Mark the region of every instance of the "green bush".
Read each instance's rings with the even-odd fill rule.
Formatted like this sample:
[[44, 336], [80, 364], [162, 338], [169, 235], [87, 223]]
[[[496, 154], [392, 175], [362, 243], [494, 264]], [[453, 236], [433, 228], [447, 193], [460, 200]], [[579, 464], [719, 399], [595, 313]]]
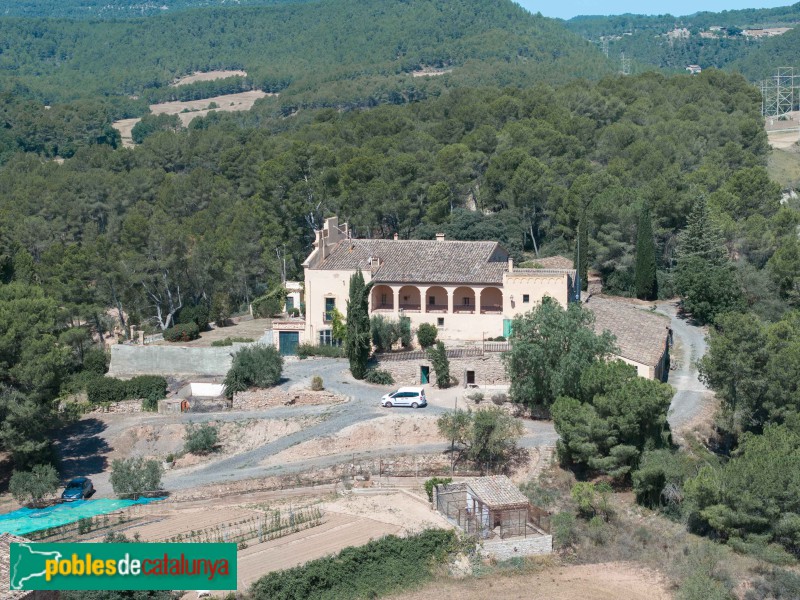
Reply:
[[196, 426], [191, 424], [187, 425], [184, 437], [184, 451], [190, 453], [198, 455], [207, 455], [214, 451], [218, 442], [219, 431], [218, 428], [208, 423], [204, 423]]
[[112, 462], [110, 480], [114, 493], [120, 497], [131, 497], [136, 498], [146, 492], [153, 492], [161, 489], [161, 480], [164, 470], [160, 462], [152, 459], [146, 460], [141, 456], [128, 459], [116, 459]]
[[252, 304], [253, 315], [257, 318], [270, 318], [283, 312], [288, 291], [282, 286], [278, 286], [253, 301]]
[[386, 352], [391, 351], [395, 343], [399, 340], [401, 336], [399, 323], [387, 319], [380, 315], [375, 315], [370, 320], [370, 331], [372, 342], [375, 347], [376, 352]]
[[577, 541], [576, 519], [575, 515], [569, 512], [561, 512], [551, 517], [551, 529], [555, 548], [562, 549], [574, 546]]
[[194, 340], [199, 338], [200, 327], [196, 323], [192, 322], [190, 323], [181, 323], [165, 330], [163, 333], [164, 340], [170, 342], [185, 342]]
[[429, 502], [433, 502], [433, 490], [436, 485], [446, 485], [452, 482], [452, 478], [446, 478], [434, 477], [427, 480], [424, 485], [428, 498]]
[[432, 365], [436, 378], [436, 385], [441, 389], [449, 388], [453, 383], [450, 373], [450, 367], [449, 360], [445, 346], [440, 340], [435, 345], [427, 350], [427, 355]]
[[417, 339], [420, 346], [424, 349], [426, 349], [432, 346], [436, 343], [438, 332], [437, 328], [433, 324], [423, 323], [417, 328]]
[[323, 381], [322, 377], [316, 375], [312, 377], [311, 386], [311, 391], [322, 391], [324, 388]]
[[256, 581], [252, 586], [250, 596], [254, 600], [318, 600], [335, 598], [341, 600], [382, 597], [401, 590], [417, 586], [431, 579], [437, 566], [443, 564], [451, 553], [457, 550], [457, 539], [454, 532], [431, 528], [419, 534], [401, 538], [391, 535], [370, 542], [363, 546], [346, 548], [336, 555], [311, 561], [302, 566], [271, 573]]
[[473, 400], [476, 404], [480, 404], [484, 399], [484, 394], [480, 392], [475, 392], [471, 394], [466, 395], [467, 399]]
[[136, 376], [128, 381], [109, 377], [100, 377], [92, 380], [87, 387], [87, 398], [93, 404], [100, 404], [133, 399], [147, 400], [150, 405], [157, 404], [158, 400], [165, 398], [167, 390], [167, 382], [163, 376]]
[[98, 348], [91, 348], [85, 352], [83, 360], [83, 371], [86, 372], [101, 375], [105, 374], [108, 371], [109, 357], [106, 352]]
[[234, 356], [233, 363], [224, 380], [225, 393], [228, 398], [232, 398], [234, 393], [244, 391], [250, 388], [265, 388], [274, 386], [280, 381], [283, 364], [283, 359], [275, 347], [259, 345], [258, 346], [244, 347]]
[[216, 340], [211, 343], [211, 347], [224, 347], [231, 346], [235, 343], [251, 343], [255, 341], [253, 338], [243, 337], [227, 337], [221, 340]]
[[40, 505], [43, 499], [54, 494], [58, 490], [59, 481], [57, 472], [52, 465], [35, 465], [31, 471], [14, 471], [9, 482], [9, 490], [12, 496], [21, 504], [31, 503], [35, 505]]
[[412, 332], [411, 325], [411, 321], [409, 317], [400, 317], [399, 325], [399, 329], [400, 341], [403, 348], [408, 348], [411, 346], [413, 337]]
[[395, 383], [393, 376], [388, 371], [377, 369], [369, 369], [366, 373], [364, 380], [370, 383], [378, 385], [391, 385]]
[[193, 324], [197, 325], [199, 331], [205, 331], [208, 327], [210, 319], [210, 307], [204, 303], [185, 307], [178, 313], [177, 324]]
[[297, 356], [301, 359], [305, 359], [316, 356], [332, 358], [344, 358], [345, 356], [343, 348], [339, 346], [305, 344], [301, 344], [296, 347]]

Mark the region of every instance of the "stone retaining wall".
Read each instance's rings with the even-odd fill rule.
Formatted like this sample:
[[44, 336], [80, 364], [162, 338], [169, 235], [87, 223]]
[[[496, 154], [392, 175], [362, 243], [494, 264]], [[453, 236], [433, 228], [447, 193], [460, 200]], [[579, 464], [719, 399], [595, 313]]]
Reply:
[[233, 356], [240, 348], [253, 344], [234, 343], [231, 347], [195, 347], [150, 345], [152, 346], [118, 345], [111, 346], [110, 376], [125, 378], [141, 375], [162, 375], [167, 376], [184, 375], [194, 377], [204, 377], [225, 376], [231, 367]]
[[[504, 366], [501, 360], [501, 353], [486, 353], [482, 356], [449, 359], [451, 376], [457, 378], [459, 387], [466, 387], [466, 371], [474, 371], [475, 375], [474, 383], [479, 386], [505, 384], [509, 383]], [[426, 358], [415, 360], [382, 360], [378, 356], [376, 368], [390, 372], [398, 385], [419, 385], [421, 372], [420, 367], [425, 366], [429, 368], [431, 383], [435, 383], [435, 374], [430, 361]]]
[[125, 414], [138, 413], [142, 412], [142, 399], [136, 399], [134, 400], [127, 400], [111, 403], [106, 407], [99, 405], [95, 406], [89, 413], [114, 413]]
[[551, 554], [553, 550], [552, 545], [552, 535], [541, 535], [539, 536], [517, 537], [504, 540], [488, 540], [483, 542], [481, 552], [483, 556], [500, 561], [520, 556], [527, 556]]

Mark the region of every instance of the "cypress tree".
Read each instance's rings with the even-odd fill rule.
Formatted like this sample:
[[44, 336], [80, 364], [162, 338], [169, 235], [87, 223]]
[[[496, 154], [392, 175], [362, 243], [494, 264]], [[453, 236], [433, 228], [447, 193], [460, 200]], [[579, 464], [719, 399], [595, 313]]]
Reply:
[[653, 300], [657, 298], [657, 277], [656, 248], [652, 228], [651, 214], [648, 204], [644, 203], [641, 210], [638, 224], [635, 263], [635, 290], [637, 298], [645, 300]]
[[368, 311], [368, 295], [372, 285], [366, 285], [360, 269], [350, 277], [349, 296], [347, 307], [347, 315], [345, 349], [345, 353], [349, 360], [351, 373], [355, 379], [363, 379], [366, 373], [371, 347], [370, 321]]
[[587, 258], [588, 246], [588, 226], [585, 213], [579, 222], [577, 235], [578, 241], [576, 242], [575, 257], [574, 264], [581, 281], [581, 290], [586, 291], [588, 288], [588, 262]]

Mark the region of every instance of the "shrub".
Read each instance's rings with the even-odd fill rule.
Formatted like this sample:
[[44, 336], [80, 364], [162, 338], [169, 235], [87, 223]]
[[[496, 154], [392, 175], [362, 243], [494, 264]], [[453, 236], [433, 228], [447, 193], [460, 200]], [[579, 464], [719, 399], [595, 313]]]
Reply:
[[129, 497], [136, 498], [146, 492], [158, 491], [161, 487], [161, 480], [164, 470], [160, 462], [152, 459], [146, 460], [142, 456], [126, 459], [115, 459], [112, 463], [110, 480], [114, 493], [121, 497]]
[[491, 396], [491, 400], [495, 405], [500, 406], [507, 402], [509, 397], [504, 393], [496, 393]]
[[252, 338], [246, 337], [227, 337], [221, 340], [216, 340], [211, 343], [211, 347], [224, 347], [231, 346], [235, 343], [251, 343], [256, 341]]
[[87, 398], [93, 404], [101, 404], [132, 399], [146, 399], [149, 403], [157, 405], [157, 401], [166, 397], [167, 383], [163, 376], [147, 376], [138, 376], [126, 381], [109, 377], [102, 377], [92, 380], [87, 387]]
[[444, 344], [440, 341], [433, 347], [428, 349], [427, 354], [436, 376], [436, 385], [441, 389], [448, 388], [451, 384], [451, 378], [449, 368], [449, 360], [447, 356], [447, 352]]
[[184, 438], [184, 451], [190, 453], [198, 455], [207, 455], [214, 451], [218, 442], [218, 438], [219, 432], [218, 428], [207, 423], [204, 423], [197, 426], [190, 424], [186, 427]]
[[427, 349], [435, 344], [437, 339], [438, 331], [434, 325], [426, 323], [422, 323], [417, 330], [417, 339], [419, 344], [423, 349]]
[[393, 376], [388, 371], [377, 369], [369, 369], [366, 374], [364, 380], [370, 383], [378, 385], [391, 385], [395, 383]]
[[469, 394], [468, 393], [467, 398], [473, 401], [477, 404], [480, 404], [484, 399], [484, 394], [480, 392], [474, 392], [476, 393]]
[[452, 478], [446, 478], [434, 477], [427, 480], [424, 485], [428, 498], [429, 502], [433, 502], [433, 490], [436, 485], [446, 485], [452, 482]]
[[297, 354], [300, 359], [305, 359], [310, 357], [317, 356], [332, 358], [344, 358], [345, 356], [343, 348], [339, 346], [320, 345], [320, 346], [309, 344], [301, 344], [296, 347]]
[[108, 369], [109, 358], [105, 351], [98, 348], [91, 348], [84, 353], [83, 364], [83, 371], [89, 373], [101, 375], [105, 374]]
[[389, 320], [380, 315], [376, 315], [371, 318], [370, 323], [370, 331], [372, 342], [377, 352], [385, 352], [390, 351], [394, 345], [401, 337], [400, 330], [400, 324]]
[[35, 465], [31, 471], [14, 471], [9, 482], [9, 490], [13, 497], [21, 504], [31, 503], [35, 505], [40, 505], [43, 499], [54, 494], [58, 488], [59, 484], [58, 474], [52, 465]]
[[279, 314], [283, 311], [288, 292], [284, 287], [279, 285], [274, 288], [265, 294], [256, 299], [252, 303], [252, 308], [254, 317], [259, 318], [265, 318], [272, 317]]
[[217, 327], [224, 327], [231, 315], [231, 300], [228, 294], [222, 292], [218, 292], [213, 295], [210, 309], [208, 315], [209, 321], [213, 321]]
[[400, 341], [403, 348], [408, 348], [411, 347], [413, 335], [412, 337], [411, 321], [409, 317], [400, 317], [399, 328]]
[[311, 391], [321, 391], [324, 389], [323, 380], [321, 376], [316, 375], [312, 377], [311, 386]]
[[333, 598], [340, 600], [383, 597], [400, 590], [419, 585], [431, 579], [435, 570], [447, 560], [450, 554], [458, 549], [455, 532], [438, 529], [430, 529], [418, 534], [402, 538], [391, 535], [370, 542], [363, 546], [346, 548], [336, 555], [311, 561], [301, 566], [268, 574], [252, 584], [250, 597], [254, 600], [276, 600], [294, 598], [314, 599]]
[[166, 329], [163, 333], [164, 340], [170, 342], [185, 342], [194, 340], [199, 338], [200, 329], [196, 323], [190, 322], [192, 323], [180, 323], [170, 328]]
[[551, 527], [554, 545], [558, 549], [562, 549], [574, 546], [577, 541], [576, 520], [575, 515], [569, 512], [561, 512], [551, 517]]
[[234, 393], [244, 391], [252, 387], [263, 388], [272, 387], [279, 382], [282, 374], [283, 360], [277, 349], [272, 346], [259, 346], [245, 347], [234, 355], [233, 363], [224, 380], [225, 393], [228, 398], [232, 398]]
[[208, 304], [204, 303], [183, 307], [178, 314], [177, 323], [178, 325], [194, 324], [198, 327], [198, 331], [204, 331], [208, 328], [210, 317], [210, 308]]

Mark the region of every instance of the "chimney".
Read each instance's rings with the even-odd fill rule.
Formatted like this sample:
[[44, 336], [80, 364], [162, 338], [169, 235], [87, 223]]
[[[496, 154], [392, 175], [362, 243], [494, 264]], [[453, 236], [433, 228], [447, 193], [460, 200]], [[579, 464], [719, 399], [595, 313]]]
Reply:
[[445, 241], [445, 234], [443, 233], [437, 233], [436, 236], [436, 241], [441, 242]]
[[399, 238], [398, 233], [394, 233], [393, 239], [395, 240], [393, 241], [398, 241]]
[[509, 255], [508, 262], [508, 271], [509, 273], [513, 273], [514, 271], [514, 262], [513, 257], [510, 257]]

